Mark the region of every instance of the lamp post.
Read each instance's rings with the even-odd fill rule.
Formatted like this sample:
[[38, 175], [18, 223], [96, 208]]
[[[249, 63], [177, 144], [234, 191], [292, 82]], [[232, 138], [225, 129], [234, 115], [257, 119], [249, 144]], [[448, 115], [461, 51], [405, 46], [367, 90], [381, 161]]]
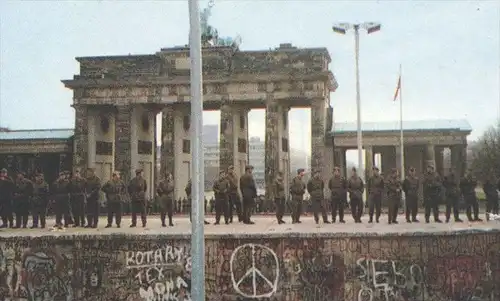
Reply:
[[202, 59], [201, 30], [199, 6], [199, 0], [189, 0], [190, 38], [189, 49], [190, 47], [190, 61], [191, 119], [193, 121], [191, 129], [192, 180], [192, 225], [191, 248], [192, 267], [191, 276], [191, 300], [196, 301], [205, 301], [205, 283], [204, 278], [205, 274], [204, 229], [204, 158], [201, 135], [202, 137], [203, 111], [202, 86]]
[[[360, 173], [363, 168], [363, 157], [362, 152], [363, 148], [362, 137], [361, 105], [360, 90], [359, 60], [359, 28], [366, 29], [368, 34], [370, 34], [379, 31], [381, 28], [381, 24], [377, 23], [369, 22], [359, 24], [343, 23], [336, 24], [332, 28], [335, 33], [342, 34], [346, 34], [349, 29], [354, 29], [355, 39], [355, 57], [356, 79], [356, 94], [357, 116], [357, 137], [358, 159], [358, 166]], [[363, 177], [364, 172], [359, 175]]]

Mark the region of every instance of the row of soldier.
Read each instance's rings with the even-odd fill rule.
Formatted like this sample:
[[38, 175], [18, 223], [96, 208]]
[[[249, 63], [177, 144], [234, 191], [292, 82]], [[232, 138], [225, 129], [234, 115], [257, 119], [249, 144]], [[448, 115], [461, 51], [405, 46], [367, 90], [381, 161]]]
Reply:
[[[381, 216], [382, 198], [386, 198], [388, 206], [388, 224], [398, 224], [397, 217], [404, 191], [406, 202], [405, 214], [407, 223], [418, 222], [419, 193], [421, 185], [423, 189], [423, 203], [425, 211], [425, 221], [429, 224], [432, 211], [435, 222], [441, 223], [439, 216], [439, 206], [444, 191], [446, 202], [446, 222], [450, 222], [451, 212], [456, 222], [462, 222], [459, 216], [459, 200], [464, 199], [466, 206], [466, 214], [469, 221], [483, 221], [479, 217], [479, 207], [476, 192], [477, 180], [470, 171], [460, 179], [451, 171], [447, 176], [442, 177], [435, 171], [433, 166], [429, 166], [422, 178], [418, 177], [414, 168], [410, 168], [408, 175], [402, 182], [397, 169], [392, 169], [390, 174], [386, 177], [382, 176], [377, 167], [373, 167], [373, 175], [367, 179], [366, 189], [368, 198], [367, 202], [369, 210], [369, 223], [378, 222]], [[333, 223], [338, 215], [340, 223], [344, 223], [344, 209], [347, 203], [347, 195], [349, 195], [351, 211], [355, 223], [362, 223], [363, 207], [363, 196], [365, 189], [365, 184], [353, 167], [351, 176], [347, 179], [341, 176], [340, 167], [335, 167], [333, 176], [327, 184], [331, 194], [330, 198]], [[321, 215], [324, 223], [329, 223], [324, 204], [324, 192], [325, 184], [318, 171], [314, 172], [307, 184], [303, 183], [304, 169], [299, 169], [290, 186], [292, 214], [292, 223], [300, 223], [300, 217], [302, 208], [303, 196], [306, 191], [310, 194], [315, 222], [319, 224], [319, 215]], [[486, 218], [490, 218], [488, 213], [499, 214], [498, 194], [500, 183], [489, 176], [482, 185], [487, 199]], [[275, 185], [276, 204], [277, 210], [276, 215], [279, 223], [283, 223], [284, 191], [282, 181], [279, 175]]]

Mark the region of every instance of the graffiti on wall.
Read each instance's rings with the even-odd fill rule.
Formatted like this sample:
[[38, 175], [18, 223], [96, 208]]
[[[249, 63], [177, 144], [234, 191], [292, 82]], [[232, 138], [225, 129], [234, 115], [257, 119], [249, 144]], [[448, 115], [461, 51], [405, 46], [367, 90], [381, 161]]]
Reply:
[[[342, 301], [500, 301], [500, 232], [486, 232], [479, 234], [383, 237], [307, 238], [233, 239], [207, 240], [205, 253], [206, 291], [207, 300], [220, 301], [248, 301], [252, 300], [271, 301]], [[164, 236], [118, 237], [97, 236], [92, 238], [64, 237], [47, 237], [26, 239], [0, 238], [0, 301], [184, 301], [191, 300], [191, 274], [197, 267], [192, 266], [189, 240], [166, 240]]]

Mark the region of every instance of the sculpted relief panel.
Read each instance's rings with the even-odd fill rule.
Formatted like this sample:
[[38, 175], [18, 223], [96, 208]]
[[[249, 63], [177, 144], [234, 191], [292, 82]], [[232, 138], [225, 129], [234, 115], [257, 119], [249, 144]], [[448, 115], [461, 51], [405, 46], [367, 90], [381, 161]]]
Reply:
[[[377, 238], [373, 237], [329, 238], [288, 238], [207, 240], [206, 245], [206, 282], [207, 300], [245, 300], [333, 301], [337, 300], [360, 301], [399, 301], [414, 300], [423, 301], [474, 300], [491, 301], [500, 300], [500, 233], [480, 233], [450, 236], [418, 236]], [[28, 239], [3, 239], [0, 243], [0, 296], [7, 301], [31, 301], [64, 300], [95, 301], [99, 300], [150, 301], [190, 300], [192, 266], [189, 240], [166, 239], [162, 237], [96, 237], [92, 239], [87, 236], [68, 238], [45, 237]]]

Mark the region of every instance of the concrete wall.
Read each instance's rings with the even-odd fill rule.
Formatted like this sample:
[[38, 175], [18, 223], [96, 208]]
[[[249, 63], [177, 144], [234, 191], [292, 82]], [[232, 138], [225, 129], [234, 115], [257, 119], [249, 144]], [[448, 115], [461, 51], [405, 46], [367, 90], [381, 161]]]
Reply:
[[[207, 300], [287, 300], [291, 301], [322, 300], [326, 301], [339, 300], [417, 300], [434, 301], [457, 300], [500, 300], [500, 231], [441, 235], [409, 236], [344, 237], [340, 236], [303, 238], [262, 236], [254, 238], [206, 238], [206, 280]], [[0, 300], [77, 300], [94, 301], [100, 300], [140, 301], [189, 300], [190, 272], [196, 268], [191, 265], [189, 237], [155, 236], [82, 236], [71, 237], [4, 238], [0, 240]]]

